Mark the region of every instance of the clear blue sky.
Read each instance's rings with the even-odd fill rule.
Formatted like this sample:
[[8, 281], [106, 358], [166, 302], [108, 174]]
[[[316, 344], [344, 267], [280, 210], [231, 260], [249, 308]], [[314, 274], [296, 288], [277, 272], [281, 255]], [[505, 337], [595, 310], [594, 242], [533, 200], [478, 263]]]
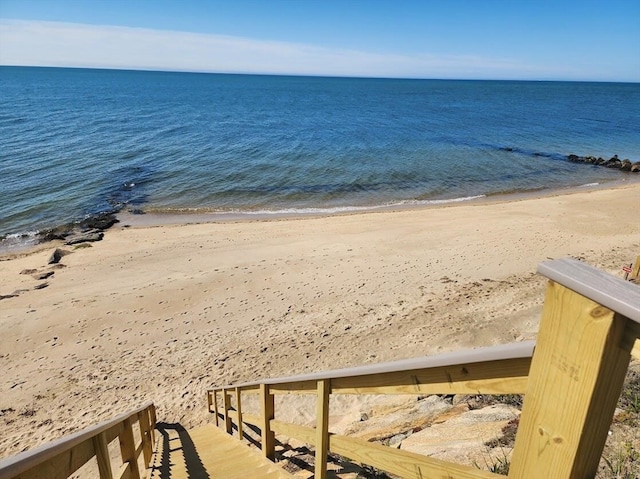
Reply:
[[71, 66], [262, 73], [437, 78], [482, 78], [628, 81], [640, 82], [640, 0], [519, 1], [515, 0], [392, 0], [264, 0], [260, 1], [138, 0], [0, 0], [0, 64]]

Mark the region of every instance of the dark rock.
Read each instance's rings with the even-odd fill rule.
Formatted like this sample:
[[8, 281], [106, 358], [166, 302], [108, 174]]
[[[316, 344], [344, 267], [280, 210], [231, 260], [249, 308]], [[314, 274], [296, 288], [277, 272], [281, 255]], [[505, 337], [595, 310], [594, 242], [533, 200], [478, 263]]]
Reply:
[[65, 242], [66, 245], [72, 245], [87, 242], [92, 242], [101, 241], [105, 234], [101, 231], [92, 230], [85, 232], [76, 234], [72, 236], [67, 238]]
[[40, 236], [43, 242], [44, 241], [63, 240], [72, 233], [74, 228], [73, 225], [67, 225], [63, 225], [47, 230], [43, 231]]
[[612, 158], [603, 165], [608, 168], [613, 168], [620, 169], [621, 167], [621, 163], [622, 163], [619, 159], [615, 158]]
[[20, 274], [33, 274], [37, 272], [37, 269], [25, 269], [21, 271]]
[[142, 215], [147, 214], [141, 209], [131, 209], [129, 210], [130, 214], [135, 215]]
[[41, 283], [33, 287], [35, 288], [32, 289], [36, 290], [43, 289], [49, 286], [50, 285], [46, 282], [42, 283]]
[[69, 252], [58, 248], [57, 248], [56, 249], [52, 254], [48, 261], [48, 264], [55, 264], [59, 263], [60, 259], [64, 256], [70, 253]]
[[9, 294], [7, 295], [0, 295], [0, 300], [5, 299], [13, 298], [19, 296], [16, 294]]
[[603, 166], [608, 168], [619, 169], [622, 171], [634, 172], [640, 172], [640, 162], [635, 162], [633, 163], [628, 159], [621, 160], [617, 154], [612, 156], [610, 159], [606, 160], [602, 157], [586, 156], [583, 157], [575, 154], [570, 154], [566, 156], [567, 160], [574, 163], [582, 163], [591, 164], [599, 166]]
[[110, 213], [104, 213], [86, 219], [79, 223], [79, 227], [84, 231], [91, 230], [105, 230], [109, 228], [118, 222], [114, 214]]
[[54, 274], [54, 271], [45, 271], [47, 272], [43, 272], [37, 273], [32, 275], [33, 278], [37, 280], [42, 280], [46, 279], [50, 277]]
[[118, 222], [114, 213], [103, 213], [98, 215], [88, 218], [76, 224], [66, 224], [50, 229], [42, 231], [39, 237], [41, 241], [66, 240], [71, 236], [78, 236], [79, 232], [83, 233], [93, 230], [98, 230], [102, 231], [109, 228]]

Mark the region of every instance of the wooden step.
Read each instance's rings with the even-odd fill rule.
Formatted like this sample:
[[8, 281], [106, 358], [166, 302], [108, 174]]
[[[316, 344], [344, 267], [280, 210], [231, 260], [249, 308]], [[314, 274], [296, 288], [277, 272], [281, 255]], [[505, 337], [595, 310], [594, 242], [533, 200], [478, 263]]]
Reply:
[[160, 438], [152, 460], [151, 479], [179, 479], [183, 478], [200, 479], [267, 478], [281, 479], [293, 477], [277, 465], [262, 456], [258, 450], [253, 449], [211, 424], [188, 431], [178, 425], [159, 425], [157, 434]]

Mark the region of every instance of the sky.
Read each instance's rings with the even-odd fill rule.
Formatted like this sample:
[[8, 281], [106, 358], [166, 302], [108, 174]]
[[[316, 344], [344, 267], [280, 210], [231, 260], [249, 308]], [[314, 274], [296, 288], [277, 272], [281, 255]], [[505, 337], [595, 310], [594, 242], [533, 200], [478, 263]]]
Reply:
[[640, 82], [640, 0], [529, 0], [201, 0], [0, 0], [0, 65], [51, 66], [240, 73], [417, 78], [612, 81]]

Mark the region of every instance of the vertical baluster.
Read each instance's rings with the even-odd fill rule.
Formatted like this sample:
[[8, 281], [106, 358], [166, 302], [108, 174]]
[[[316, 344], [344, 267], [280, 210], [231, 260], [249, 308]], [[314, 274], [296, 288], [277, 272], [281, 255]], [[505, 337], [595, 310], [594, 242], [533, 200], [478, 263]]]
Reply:
[[218, 428], [219, 426], [219, 413], [217, 397], [217, 392], [215, 389], [213, 392], [213, 400], [215, 416], [215, 424]]
[[223, 397], [223, 402], [225, 414], [225, 429], [228, 434], [232, 434], [232, 420], [229, 414], [231, 406], [230, 405], [230, 401], [229, 394], [227, 390], [223, 389], [222, 391]]
[[101, 433], [93, 438], [93, 444], [96, 455], [100, 479], [112, 479], [113, 477], [110, 459], [106, 440], [105, 433]]
[[242, 415], [241, 396], [241, 392], [240, 388], [236, 387], [235, 389], [238, 420], [237, 418], [238, 424], [238, 436], [241, 441], [243, 438], [243, 432]]
[[326, 479], [327, 475], [327, 466], [329, 439], [328, 429], [329, 413], [330, 383], [329, 379], [317, 381], [316, 433], [315, 462], [315, 470], [314, 479]]
[[269, 385], [261, 384], [260, 389], [262, 421], [261, 427], [262, 449], [263, 455], [272, 461], [275, 460], [275, 436], [270, 426], [270, 422], [274, 417], [274, 398], [269, 389]]
[[133, 479], [140, 479], [140, 474], [136, 457], [135, 444], [132, 425], [132, 418], [127, 418], [123, 423], [123, 429], [119, 437], [119, 440], [123, 464], [128, 463], [130, 471], [130, 477]]

